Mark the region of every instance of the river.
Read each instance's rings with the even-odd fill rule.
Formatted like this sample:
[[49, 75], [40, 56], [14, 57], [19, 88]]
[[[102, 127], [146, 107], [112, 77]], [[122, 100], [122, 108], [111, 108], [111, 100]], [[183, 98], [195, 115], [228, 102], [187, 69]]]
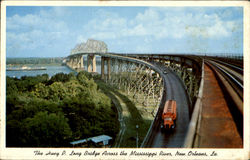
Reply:
[[[56, 65], [52, 66], [54, 65], [50, 65], [46, 66], [47, 65], [43, 66], [44, 67], [46, 67], [46, 70], [34, 70], [26, 71], [28, 70], [16, 71], [6, 71], [6, 76], [20, 78], [23, 76], [33, 76], [45, 74], [48, 74], [49, 76], [50, 77], [58, 73], [65, 73], [67, 74], [71, 72], [75, 72], [66, 66]], [[97, 65], [97, 72], [100, 73], [101, 67], [100, 69], [100, 65]], [[32, 67], [41, 67], [39, 66], [33, 65]]]

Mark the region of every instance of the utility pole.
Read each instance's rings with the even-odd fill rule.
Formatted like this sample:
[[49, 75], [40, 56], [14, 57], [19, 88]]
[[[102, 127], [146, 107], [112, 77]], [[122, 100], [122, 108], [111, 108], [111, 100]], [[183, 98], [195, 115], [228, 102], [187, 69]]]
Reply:
[[137, 134], [136, 141], [136, 146], [138, 149], [138, 131], [139, 125], [136, 125]]

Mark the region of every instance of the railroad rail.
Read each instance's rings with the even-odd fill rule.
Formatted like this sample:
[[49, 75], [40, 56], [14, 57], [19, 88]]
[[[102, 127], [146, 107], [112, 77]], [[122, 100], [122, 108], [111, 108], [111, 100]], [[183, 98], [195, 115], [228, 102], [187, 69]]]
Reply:
[[[218, 74], [219, 79], [223, 82], [222, 83], [226, 89], [230, 96], [234, 101], [237, 107], [243, 116], [243, 92], [244, 88], [243, 83], [243, 77], [242, 75], [235, 72], [229, 68], [226, 67], [214, 61], [210, 60], [205, 60], [205, 63], [211, 66], [215, 71], [220, 73], [220, 75]], [[225, 79], [226, 81], [223, 80]], [[225, 64], [224, 62], [223, 64]]]
[[[243, 131], [243, 92], [244, 88], [243, 83], [243, 75], [241, 74], [242, 68], [237, 67], [233, 67], [232, 64], [211, 59], [204, 59], [204, 63], [205, 69], [203, 68], [202, 74], [202, 78], [199, 93], [194, 109], [191, 121], [190, 120], [189, 129], [183, 147], [190, 148], [203, 147], [207, 148], [213, 146], [214, 148], [227, 147], [232, 148], [230, 147], [238, 148], [242, 147]], [[212, 85], [217, 91], [220, 90], [224, 93], [220, 97], [215, 93], [208, 93], [208, 83], [212, 83]], [[211, 77], [208, 79], [203, 79], [209, 75], [216, 77], [211, 82]], [[212, 127], [210, 126], [204, 127], [208, 122], [213, 123]], [[205, 140], [210, 138], [214, 139], [209, 142]], [[208, 101], [209, 97], [214, 97], [213, 100], [209, 100]], [[214, 125], [213, 121], [217, 123], [213, 129]], [[227, 136], [227, 140], [221, 140]], [[215, 139], [221, 142], [217, 143]], [[203, 72], [206, 73], [205, 77]], [[208, 131], [211, 135], [207, 134]], [[213, 86], [221, 88], [219, 89]], [[207, 84], [202, 84], [205, 82]]]
[[243, 74], [243, 70], [244, 71], [242, 66], [237, 66], [233, 64], [224, 62], [224, 61], [214, 59], [210, 59], [213, 61], [224, 65], [229, 67], [239, 73]]

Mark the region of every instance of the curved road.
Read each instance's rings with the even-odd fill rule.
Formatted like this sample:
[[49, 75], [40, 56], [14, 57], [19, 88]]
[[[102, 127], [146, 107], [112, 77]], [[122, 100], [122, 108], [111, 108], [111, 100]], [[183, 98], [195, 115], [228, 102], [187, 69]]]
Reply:
[[146, 143], [145, 147], [158, 148], [178, 148], [182, 147], [184, 142], [185, 136], [187, 132], [190, 119], [189, 116], [189, 101], [185, 91], [185, 88], [182, 82], [176, 74], [163, 65], [155, 62], [151, 64], [153, 64], [159, 68], [163, 71], [167, 71], [167, 73], [163, 75], [165, 76], [166, 84], [163, 98], [165, 102], [165, 100], [172, 99], [176, 100], [177, 104], [177, 113], [176, 128], [173, 130], [162, 131], [160, 128], [161, 119], [161, 115], [164, 105], [165, 104], [160, 104], [160, 111], [156, 118], [157, 118], [156, 124], [153, 128], [153, 130], [148, 142]]

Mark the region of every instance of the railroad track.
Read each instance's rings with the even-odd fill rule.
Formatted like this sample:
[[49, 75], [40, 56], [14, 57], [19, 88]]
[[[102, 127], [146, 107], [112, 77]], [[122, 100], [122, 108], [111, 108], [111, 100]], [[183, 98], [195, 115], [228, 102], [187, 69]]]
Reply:
[[[238, 95], [240, 100], [237, 100], [235, 102], [240, 104], [237, 104], [242, 106], [238, 109], [243, 113], [243, 107], [242, 109], [243, 99], [244, 99], [243, 94], [244, 89], [243, 80], [243, 75], [238, 72], [236, 72], [233, 70], [227, 67], [226, 63], [225, 62], [221, 63], [216, 62], [212, 60], [205, 60], [205, 63], [209, 65], [216, 71], [221, 74], [230, 85], [232, 88], [231, 90], [230, 87], [226, 89], [230, 90], [230, 92], [234, 92]], [[235, 94], [231, 93], [235, 98], [236, 99]], [[239, 70], [240, 71], [244, 69]]]
[[215, 73], [219, 82], [220, 83], [223, 90], [226, 98], [225, 98], [228, 104], [229, 108], [230, 111], [237, 127], [238, 132], [240, 133], [241, 137], [243, 137], [243, 115], [244, 117], [243, 108], [244, 99], [243, 94], [244, 89], [243, 80], [243, 76], [240, 69], [236, 69], [239, 71], [237, 73], [235, 70], [235, 66], [233, 70], [232, 68], [234, 67], [228, 67], [229, 65], [224, 62], [222, 63], [217, 61], [211, 60], [205, 60], [205, 62]]
[[243, 74], [243, 60], [237, 60], [229, 59], [221, 58], [217, 58], [209, 57], [211, 58], [207, 58], [205, 59], [209, 59], [218, 63], [222, 64], [231, 68], [231, 69], [236, 71], [242, 74]]
[[238, 66], [236, 66], [232, 64], [217, 60], [213, 59], [215, 60], [212, 60], [218, 63], [222, 64], [229, 67], [237, 72], [241, 74], [243, 74], [243, 70], [244, 71], [242, 67]]

